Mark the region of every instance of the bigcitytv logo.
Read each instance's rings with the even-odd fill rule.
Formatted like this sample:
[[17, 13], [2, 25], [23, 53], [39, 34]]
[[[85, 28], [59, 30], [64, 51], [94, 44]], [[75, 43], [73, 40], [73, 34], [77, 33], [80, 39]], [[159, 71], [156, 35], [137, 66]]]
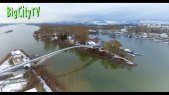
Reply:
[[12, 8], [14, 7], [7, 6], [6, 9], [6, 16], [10, 18], [10, 17], [15, 19], [20, 18], [27, 18], [28, 20], [32, 17], [39, 17], [40, 15], [40, 6], [36, 7], [32, 7], [30, 8], [26, 7], [23, 5], [24, 6], [20, 6], [16, 9]]

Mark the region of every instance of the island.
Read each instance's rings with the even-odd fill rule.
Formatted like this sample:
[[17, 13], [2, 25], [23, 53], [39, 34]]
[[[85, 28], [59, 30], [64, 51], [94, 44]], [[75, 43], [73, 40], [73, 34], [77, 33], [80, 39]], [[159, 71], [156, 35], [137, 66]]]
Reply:
[[[44, 24], [40, 25], [41, 28], [37, 31], [34, 32], [33, 36], [34, 36], [36, 40], [40, 40], [47, 43], [50, 42], [54, 43], [55, 44], [60, 45], [65, 48], [66, 47], [68, 47], [78, 45], [96, 45], [96, 47], [90, 48], [81, 48], [75, 49], [81, 52], [88, 53], [92, 55], [97, 56], [104, 59], [108, 60], [112, 60], [116, 62], [118, 64], [122, 64], [134, 66], [137, 65], [133, 62], [132, 61], [132, 57], [129, 53], [124, 50], [126, 49], [121, 48], [121, 43], [118, 41], [114, 39], [113, 39], [109, 41], [102, 41], [97, 37], [90, 37], [90, 34], [93, 33], [92, 29], [97, 28], [94, 26], [78, 25], [67, 25], [49, 24]], [[105, 27], [107, 27], [106, 25]]]

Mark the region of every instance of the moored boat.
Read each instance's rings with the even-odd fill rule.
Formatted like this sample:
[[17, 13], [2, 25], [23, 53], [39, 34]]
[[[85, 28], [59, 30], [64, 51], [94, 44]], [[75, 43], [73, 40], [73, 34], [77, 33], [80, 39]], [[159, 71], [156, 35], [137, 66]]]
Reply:
[[4, 33], [7, 33], [14, 32], [12, 31], [14, 30], [9, 30]]

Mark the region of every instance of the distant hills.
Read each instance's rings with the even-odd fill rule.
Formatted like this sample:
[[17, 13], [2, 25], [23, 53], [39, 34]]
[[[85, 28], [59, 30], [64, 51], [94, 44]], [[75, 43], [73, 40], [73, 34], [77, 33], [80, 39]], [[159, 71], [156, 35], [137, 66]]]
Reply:
[[169, 24], [169, 21], [158, 21], [146, 20], [142, 20], [144, 21], [139, 21], [140, 25], [141, 23], [148, 24]]
[[129, 22], [125, 21], [115, 21], [109, 20], [106, 20], [102, 21], [91, 21], [86, 23], [86, 24], [99, 25], [108, 25], [121, 24], [129, 24]]
[[[142, 20], [128, 21], [123, 21], [109, 20], [92, 20], [94, 21], [81, 22], [73, 21], [65, 22], [67, 21], [61, 22], [57, 22], [43, 23], [25, 23], [28, 25], [34, 25], [49, 24], [59, 24], [74, 25], [119, 25], [124, 24], [122, 25], [129, 24], [135, 24], [133, 25], [140, 24], [169, 24], [169, 21], [165, 21], [151, 20]], [[10, 25], [13, 24], [18, 24], [16, 23], [0, 23], [0, 26]]]
[[109, 20], [106, 20], [102, 21], [91, 21], [86, 23], [86, 24], [99, 25], [113, 25], [126, 24], [169, 24], [169, 21], [161, 21], [147, 20], [133, 21], [115, 21]]

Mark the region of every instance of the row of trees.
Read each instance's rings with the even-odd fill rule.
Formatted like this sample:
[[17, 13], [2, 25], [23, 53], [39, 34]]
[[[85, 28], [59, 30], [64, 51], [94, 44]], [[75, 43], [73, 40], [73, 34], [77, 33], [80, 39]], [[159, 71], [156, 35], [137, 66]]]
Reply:
[[122, 46], [120, 42], [116, 40], [112, 40], [108, 42], [106, 42], [104, 43], [103, 48], [104, 50], [108, 50], [108, 52], [115, 54], [117, 54], [123, 57], [126, 57], [126, 54], [124, 50], [120, 48]]
[[[73, 25], [50, 25], [44, 24], [46, 25], [41, 25], [41, 27], [37, 32], [36, 30], [35, 34], [46, 35], [53, 35], [55, 33], [57, 34], [61, 34], [61, 36], [61, 38], [66, 39], [62, 36], [68, 35], [66, 36], [71, 35], [74, 37], [75, 41], [77, 41], [81, 43], [85, 43], [88, 39], [88, 34], [89, 36], [88, 32], [89, 28], [87, 26], [75, 25], [77, 26]], [[62, 35], [62, 34], [66, 34], [64, 35]]]
[[118, 41], [116, 40], [112, 40], [108, 42], [105, 42], [103, 48], [103, 49], [108, 50], [110, 52], [115, 53], [116, 50], [120, 49], [121, 45], [122, 44]]

